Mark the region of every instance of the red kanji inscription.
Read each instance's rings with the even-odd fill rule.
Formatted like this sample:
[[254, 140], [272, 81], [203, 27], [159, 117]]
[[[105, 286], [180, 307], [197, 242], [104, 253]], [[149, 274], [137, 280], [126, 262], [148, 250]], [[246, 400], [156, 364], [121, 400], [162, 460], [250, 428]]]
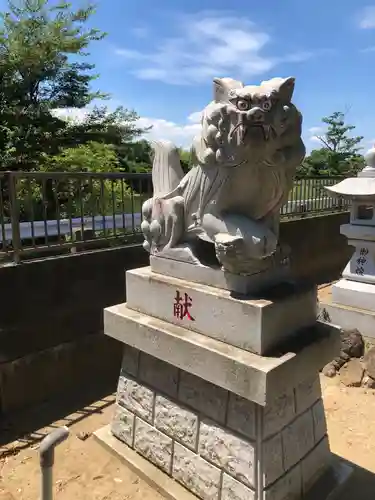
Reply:
[[189, 310], [192, 306], [192, 298], [188, 296], [185, 292], [183, 297], [177, 289], [173, 311], [174, 316], [182, 320], [183, 318], [187, 317], [191, 321], [196, 321], [191, 315]]

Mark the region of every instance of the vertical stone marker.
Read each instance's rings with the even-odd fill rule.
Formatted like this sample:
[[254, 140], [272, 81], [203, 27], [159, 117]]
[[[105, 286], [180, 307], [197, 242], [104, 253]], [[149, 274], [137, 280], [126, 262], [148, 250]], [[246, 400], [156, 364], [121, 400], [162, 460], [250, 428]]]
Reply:
[[134, 468], [169, 498], [215, 500], [298, 500], [312, 494], [324, 500], [347, 478], [351, 469], [331, 459], [319, 381], [319, 370], [338, 353], [340, 340], [338, 327], [316, 321], [317, 289], [293, 282], [289, 272], [288, 252], [278, 244], [279, 212], [293, 184], [294, 172], [306, 153], [301, 138], [301, 115], [291, 102], [294, 86], [294, 78], [275, 78], [258, 86], [245, 86], [240, 82], [227, 78], [214, 80], [214, 99], [202, 113], [202, 133], [193, 143], [195, 166], [183, 177], [176, 149], [167, 142], [156, 143], [153, 171], [154, 197], [143, 205], [144, 248], [151, 253], [150, 266], [126, 272], [127, 302], [104, 310], [105, 333], [123, 343], [124, 354], [117, 392], [117, 401], [112, 423], [96, 433], [97, 438]]
[[332, 286], [332, 300], [320, 303], [324, 316], [332, 322], [346, 329], [358, 329], [362, 335], [374, 339], [375, 335], [375, 146], [365, 154], [366, 166], [356, 177], [346, 179], [334, 186], [327, 188], [332, 196], [345, 198], [351, 201], [351, 210], [350, 223], [341, 226], [341, 233], [348, 238], [348, 244], [354, 247], [353, 255], [343, 272], [341, 280]]

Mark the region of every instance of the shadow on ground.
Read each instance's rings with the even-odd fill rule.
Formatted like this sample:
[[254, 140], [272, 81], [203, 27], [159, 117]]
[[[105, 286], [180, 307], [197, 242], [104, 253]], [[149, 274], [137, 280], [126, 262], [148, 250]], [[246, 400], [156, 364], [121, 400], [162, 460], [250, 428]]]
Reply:
[[[352, 463], [346, 462], [354, 468], [354, 472], [351, 478], [341, 491], [337, 500], [375, 500], [375, 474]], [[317, 498], [316, 500], [321, 500]]]
[[[102, 413], [105, 408], [113, 404], [115, 400], [115, 386], [107, 384], [89, 389], [81, 389], [77, 392], [69, 394], [62, 394], [30, 409], [7, 415], [0, 420], [0, 458], [7, 456], [16, 454], [23, 449], [27, 448], [36, 444], [42, 440], [45, 436], [55, 428], [65, 425], [69, 427], [94, 414]], [[11, 447], [7, 446], [9, 443], [13, 443]]]

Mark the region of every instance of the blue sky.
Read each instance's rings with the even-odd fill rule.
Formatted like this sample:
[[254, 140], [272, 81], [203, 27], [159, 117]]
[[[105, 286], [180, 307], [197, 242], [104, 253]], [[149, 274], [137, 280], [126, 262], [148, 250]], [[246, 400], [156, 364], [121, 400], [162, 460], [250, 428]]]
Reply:
[[[90, 22], [94, 26], [110, 33], [105, 40], [92, 45], [91, 58], [101, 76], [97, 83], [103, 90], [112, 93], [113, 105], [121, 104], [135, 109], [142, 118], [141, 123], [155, 125], [151, 137], [171, 139], [179, 145], [188, 146], [192, 136], [200, 128], [196, 121], [199, 112], [212, 98], [212, 78], [229, 76], [251, 84], [275, 76], [296, 76], [295, 102], [304, 115], [304, 138], [308, 149], [314, 147], [315, 127], [321, 126], [321, 118], [337, 110], [348, 110], [347, 120], [357, 126], [357, 132], [366, 137], [362, 144], [367, 150], [375, 136], [375, 105], [373, 88], [375, 80], [375, 5], [361, 0], [316, 0], [312, 2], [301, 0], [238, 0], [231, 2], [220, 0], [190, 1], [166, 0], [97, 0], [97, 12]], [[80, 5], [79, 0], [73, 0], [73, 5]]]

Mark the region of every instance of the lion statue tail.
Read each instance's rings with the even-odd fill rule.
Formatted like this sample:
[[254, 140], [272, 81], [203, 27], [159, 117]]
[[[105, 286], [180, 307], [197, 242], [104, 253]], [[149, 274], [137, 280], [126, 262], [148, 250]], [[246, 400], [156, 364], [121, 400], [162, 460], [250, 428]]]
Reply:
[[157, 198], [162, 197], [175, 190], [179, 186], [180, 182], [184, 176], [180, 161], [179, 149], [170, 141], [153, 141], [151, 144], [153, 151], [153, 166], [152, 170], [153, 196]]

